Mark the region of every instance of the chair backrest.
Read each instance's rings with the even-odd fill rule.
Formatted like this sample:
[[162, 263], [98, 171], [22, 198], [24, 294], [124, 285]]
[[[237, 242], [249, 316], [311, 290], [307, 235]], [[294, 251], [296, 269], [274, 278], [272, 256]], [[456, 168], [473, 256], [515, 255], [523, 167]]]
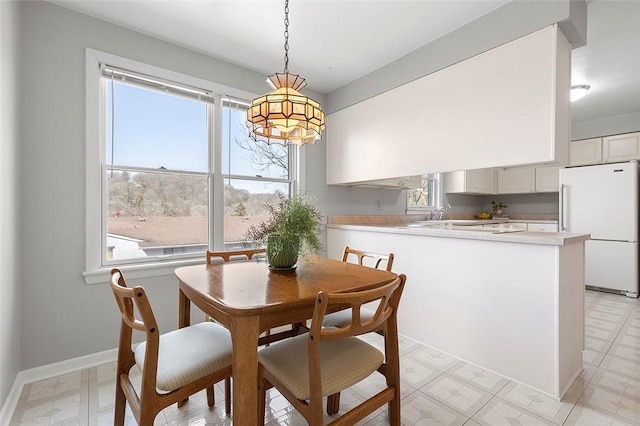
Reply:
[[160, 334], [157, 322], [144, 288], [139, 286], [128, 288], [121, 271], [115, 267], [111, 272], [110, 284], [122, 316], [119, 347], [119, 358], [128, 360], [133, 365], [132, 334], [133, 329], [144, 332], [146, 336], [146, 346], [143, 377], [143, 381], [150, 381], [151, 388], [155, 389]]
[[213, 259], [218, 258], [222, 259], [224, 262], [228, 262], [238, 260], [251, 260], [255, 255], [266, 252], [266, 249], [262, 248], [260, 249], [252, 249], [229, 251], [207, 251], [206, 254], [207, 263], [211, 264]]
[[[151, 333], [157, 334], [158, 326], [148, 298], [143, 287], [135, 287], [131, 288], [127, 287], [125, 280], [120, 270], [116, 268], [111, 270], [111, 277], [110, 284], [122, 317], [123, 325], [146, 333], [147, 335]], [[140, 318], [136, 317], [136, 311], [133, 305], [137, 308]]]
[[[379, 330], [390, 331], [397, 332], [397, 311], [406, 280], [406, 276], [402, 273], [390, 283], [375, 289], [348, 293], [331, 293], [319, 292], [317, 296], [309, 335], [310, 341], [319, 344], [319, 340], [345, 338]], [[351, 306], [351, 323], [339, 328], [328, 327], [322, 328], [324, 317], [327, 311], [332, 305]], [[362, 322], [360, 312], [362, 305], [371, 302], [378, 303], [373, 316]]]
[[380, 269], [382, 264], [386, 264], [386, 271], [391, 271], [394, 258], [394, 253], [383, 254], [353, 249], [347, 246], [344, 250], [342, 261], [347, 262], [350, 256], [353, 257], [353, 256], [357, 257], [357, 264], [365, 266], [371, 266], [377, 269]]

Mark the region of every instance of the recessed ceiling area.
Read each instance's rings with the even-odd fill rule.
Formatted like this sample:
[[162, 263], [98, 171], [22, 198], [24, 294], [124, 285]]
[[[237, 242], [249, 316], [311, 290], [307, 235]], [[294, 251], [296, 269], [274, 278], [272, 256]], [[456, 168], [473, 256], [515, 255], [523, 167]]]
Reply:
[[[510, 0], [291, 0], [289, 6], [289, 70], [305, 78], [309, 88], [322, 93], [329, 93], [505, 5]], [[155, 1], [143, 0], [48, 0], [54, 3], [265, 74], [281, 72], [284, 66], [284, 0]], [[573, 51], [572, 84], [590, 84], [589, 94], [572, 105], [572, 121], [579, 122], [640, 111], [640, 1], [588, 0], [587, 44]]]

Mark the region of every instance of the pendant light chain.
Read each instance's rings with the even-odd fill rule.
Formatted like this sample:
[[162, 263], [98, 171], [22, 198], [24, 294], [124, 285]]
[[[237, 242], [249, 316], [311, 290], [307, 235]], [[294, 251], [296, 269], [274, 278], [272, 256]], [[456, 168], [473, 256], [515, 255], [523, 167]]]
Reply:
[[288, 60], [289, 62], [288, 54], [289, 46], [288, 42], [289, 34], [288, 30], [289, 22], [288, 13], [289, 15], [289, 0], [285, 0], [285, 20], [284, 18], [285, 29], [284, 33], [285, 39], [284, 50], [285, 48], [284, 63], [285, 61], [284, 72], [285, 74], [288, 73]]
[[321, 134], [325, 128], [325, 115], [318, 102], [304, 95], [298, 91], [306, 85], [305, 79], [297, 75], [289, 74], [289, 0], [285, 0], [284, 35], [284, 74], [277, 73], [270, 75], [268, 81], [273, 90], [268, 94], [255, 98], [247, 110], [247, 123], [251, 130], [249, 136], [256, 141], [269, 143], [279, 141], [284, 145], [292, 144], [299, 145], [312, 144], [321, 139]]

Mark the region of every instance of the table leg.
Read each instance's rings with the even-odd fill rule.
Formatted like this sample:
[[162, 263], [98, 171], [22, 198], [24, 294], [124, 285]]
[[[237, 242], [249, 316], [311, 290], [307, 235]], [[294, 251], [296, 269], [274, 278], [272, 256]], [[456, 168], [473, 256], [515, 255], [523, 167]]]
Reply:
[[179, 290], [179, 313], [178, 311], [179, 319], [179, 329], [190, 325], [190, 300], [186, 296], [182, 290]]
[[257, 381], [258, 371], [258, 360], [257, 356], [259, 332], [259, 316], [248, 316], [246, 317], [232, 317], [230, 327], [233, 349], [233, 395], [233, 424], [240, 426], [254, 426], [263, 424], [258, 418], [257, 412], [258, 408], [258, 385]]

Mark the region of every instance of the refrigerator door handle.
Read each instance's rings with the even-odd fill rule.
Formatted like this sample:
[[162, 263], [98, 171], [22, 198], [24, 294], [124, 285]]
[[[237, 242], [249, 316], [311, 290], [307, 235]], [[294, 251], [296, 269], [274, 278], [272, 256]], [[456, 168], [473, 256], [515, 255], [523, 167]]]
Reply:
[[565, 231], [565, 225], [564, 221], [565, 217], [564, 208], [564, 196], [565, 186], [564, 184], [560, 184], [560, 203], [559, 207], [560, 215], [560, 231]]

